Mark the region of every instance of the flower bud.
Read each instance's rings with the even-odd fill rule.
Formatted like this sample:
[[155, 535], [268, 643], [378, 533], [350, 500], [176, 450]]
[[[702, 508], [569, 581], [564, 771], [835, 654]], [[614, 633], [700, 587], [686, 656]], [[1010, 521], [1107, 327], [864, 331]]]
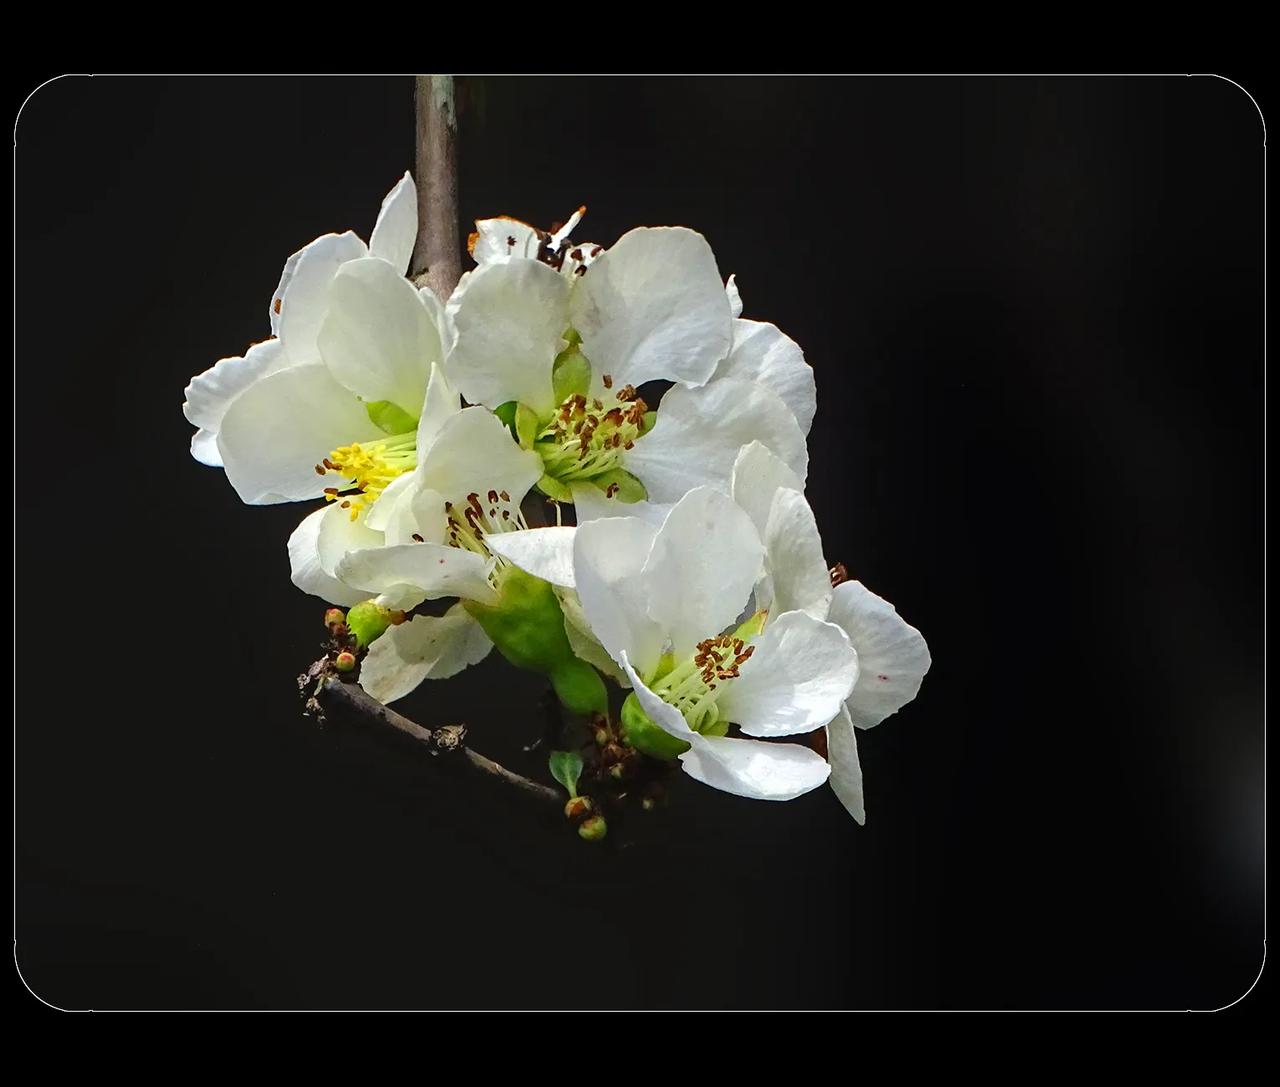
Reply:
[[346, 614], [341, 608], [333, 607], [326, 610], [324, 618], [325, 625], [331, 629], [346, 622]]
[[339, 672], [346, 673], [353, 671], [356, 666], [357, 660], [355, 654], [348, 650], [344, 650], [337, 654], [334, 665]]
[[567, 819], [574, 819], [586, 815], [592, 810], [593, 804], [589, 797], [583, 796], [576, 796], [569, 799], [564, 806], [564, 812]]
[[594, 842], [602, 840], [607, 835], [607, 825], [605, 819], [598, 815], [592, 815], [577, 827], [579, 836], [585, 840]]

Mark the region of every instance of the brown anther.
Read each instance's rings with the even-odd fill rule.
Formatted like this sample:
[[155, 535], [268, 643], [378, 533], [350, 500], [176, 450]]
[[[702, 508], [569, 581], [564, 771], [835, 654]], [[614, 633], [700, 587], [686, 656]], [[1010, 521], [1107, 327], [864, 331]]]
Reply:
[[350, 500], [345, 500], [339, 504], [341, 508], [346, 509], [350, 508], [351, 504]]
[[487, 498], [490, 503], [496, 503], [498, 500], [498, 494], [496, 490], [490, 489], [487, 494]]
[[314, 469], [318, 475], [323, 476], [327, 474], [326, 470], [320, 464], [314, 465]]
[[281, 313], [282, 305], [282, 301], [280, 298], [276, 298], [273, 303], [273, 310], [276, 315], [279, 315]]
[[420, 534], [413, 533], [411, 538], [417, 542], [424, 542], [424, 538]]
[[502, 512], [501, 516], [504, 521], [508, 520], [510, 517], [510, 511], [505, 508]]
[[849, 572], [843, 563], [836, 563], [829, 571], [830, 580], [833, 587], [838, 586], [846, 581], [850, 580]]
[[608, 374], [604, 374], [602, 377], [602, 382], [605, 389], [612, 389], [613, 381], [612, 376]]
[[500, 497], [503, 502], [509, 502], [510, 498], [509, 494], [504, 490], [500, 492]]

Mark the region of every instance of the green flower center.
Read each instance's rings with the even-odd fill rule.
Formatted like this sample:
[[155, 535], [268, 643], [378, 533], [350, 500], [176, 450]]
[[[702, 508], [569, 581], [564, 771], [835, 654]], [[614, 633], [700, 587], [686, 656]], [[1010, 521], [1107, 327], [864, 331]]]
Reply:
[[692, 657], [664, 674], [660, 665], [657, 677], [649, 685], [651, 690], [666, 702], [679, 710], [691, 729], [705, 735], [724, 735], [730, 722], [721, 718], [716, 703], [728, 683], [739, 676], [739, 669], [754, 653], [755, 648], [735, 632], [699, 642]]

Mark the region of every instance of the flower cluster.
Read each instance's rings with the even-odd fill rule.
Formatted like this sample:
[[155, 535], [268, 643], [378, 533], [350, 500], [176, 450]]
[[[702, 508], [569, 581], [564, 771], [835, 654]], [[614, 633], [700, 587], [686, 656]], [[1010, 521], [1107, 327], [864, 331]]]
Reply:
[[[931, 661], [924, 640], [889, 604], [829, 564], [804, 490], [817, 387], [799, 346], [772, 324], [744, 319], [736, 283], [723, 281], [707, 239], [685, 227], [636, 228], [608, 247], [569, 239], [585, 208], [553, 232], [504, 217], [479, 221], [468, 247], [475, 264], [446, 301], [405, 277], [417, 230], [415, 185], [407, 173], [386, 197], [367, 245], [353, 233], [324, 235], [289, 258], [269, 308], [270, 338], [194, 377], [185, 392], [194, 458], [222, 469], [247, 504], [318, 501], [287, 541], [293, 583], [327, 602], [386, 616], [359, 640], [358, 682], [383, 703], [480, 661], [495, 647], [513, 664], [546, 674], [567, 709], [606, 722], [634, 756], [677, 761], [686, 774], [718, 789], [755, 799], [788, 800], [828, 783], [857, 821], [865, 817], [855, 730], [873, 727], [915, 697]], [[605, 678], [621, 689], [611, 704]]]

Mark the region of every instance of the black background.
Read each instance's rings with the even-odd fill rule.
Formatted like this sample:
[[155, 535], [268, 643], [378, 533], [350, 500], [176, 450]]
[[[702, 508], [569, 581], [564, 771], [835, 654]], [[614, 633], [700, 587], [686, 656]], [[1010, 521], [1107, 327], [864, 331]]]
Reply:
[[[1263, 958], [1263, 130], [1255, 105], [1221, 79], [489, 79], [462, 130], [463, 219], [503, 212], [545, 224], [589, 205], [578, 239], [610, 243], [634, 224], [689, 224], [708, 236], [724, 273], [737, 273], [749, 317], [774, 321], [802, 344], [819, 380], [808, 489], [828, 550], [925, 633], [935, 661], [917, 701], [860, 740], [870, 816], [858, 829], [826, 788], [783, 806], [740, 800], [687, 781], [629, 849], [590, 849], [498, 802], [438, 780], [400, 753], [301, 719], [292, 678], [317, 653], [323, 605], [290, 586], [284, 540], [310, 506], [243, 507], [220, 472], [193, 462], [180, 405], [188, 377], [267, 334], [266, 308], [285, 256], [322, 232], [352, 228], [367, 238], [381, 198], [412, 160], [411, 79], [97, 79], [63, 78], [41, 88], [21, 111], [16, 150], [17, 962], [33, 992], [59, 1008], [1219, 1008], [1248, 990]], [[403, 707], [428, 724], [466, 716], [477, 747], [529, 769], [519, 747], [538, 731], [540, 683], [493, 657], [457, 680], [423, 688]]]

